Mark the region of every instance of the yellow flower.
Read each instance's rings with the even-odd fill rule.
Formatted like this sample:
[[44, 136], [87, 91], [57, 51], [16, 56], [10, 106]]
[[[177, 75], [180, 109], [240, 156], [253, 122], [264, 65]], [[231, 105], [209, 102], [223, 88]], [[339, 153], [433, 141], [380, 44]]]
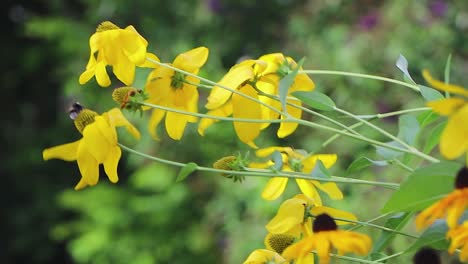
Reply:
[[451, 228], [455, 228], [458, 224], [458, 220], [468, 206], [468, 168], [464, 167], [458, 172], [455, 182], [455, 190], [442, 199], [426, 209], [419, 214], [416, 219], [415, 223], [418, 229], [424, 228], [432, 224], [436, 220], [445, 216], [447, 216], [447, 225]]
[[[199, 79], [191, 76], [187, 76], [181, 73], [165, 67], [159, 67], [152, 71], [148, 78], [146, 86], [146, 91], [149, 96], [148, 103], [160, 105], [180, 110], [196, 113], [198, 112], [198, 102], [199, 94], [196, 86], [200, 81]], [[196, 122], [198, 119], [194, 116], [171, 112], [159, 109], [154, 109], [149, 122], [149, 130], [154, 139], [158, 139], [156, 129], [165, 115], [165, 124], [168, 135], [175, 140], [180, 140], [184, 132], [187, 122]], [[189, 72], [196, 75], [207, 60], [209, 51], [204, 47], [198, 47], [177, 56], [171, 65], [177, 68]]]
[[[311, 173], [316, 164], [317, 160], [320, 160], [327, 169], [334, 165], [337, 159], [337, 154], [327, 154], [307, 155], [288, 147], [269, 147], [256, 151], [256, 155], [259, 157], [266, 157], [272, 155], [275, 151], [279, 151], [283, 157], [283, 164], [282, 171], [298, 171], [306, 173]], [[324, 183], [323, 184], [316, 180], [296, 179], [296, 182], [303, 193], [314, 200], [316, 206], [322, 206], [322, 201], [318, 192], [317, 188], [329, 195], [333, 200], [341, 200], [344, 196], [336, 184], [332, 182]], [[267, 200], [275, 200], [284, 192], [289, 178], [284, 177], [274, 177], [269, 180], [262, 193], [262, 197]], [[258, 168], [261, 167], [265, 168], [271, 166], [271, 162], [261, 164], [253, 163], [249, 166]]]
[[[258, 60], [246, 60], [232, 67], [228, 73], [218, 82], [219, 86], [214, 86], [208, 98], [208, 103], [204, 106], [209, 110], [208, 114], [216, 116], [225, 117], [232, 115], [235, 118], [239, 118], [263, 120], [274, 120], [280, 118], [279, 114], [266, 106], [220, 87], [223, 86], [228, 87], [272, 107], [281, 110], [281, 106], [279, 101], [267, 96], [258, 93], [258, 91], [273, 96], [279, 96], [279, 81], [298, 65], [290, 58], [278, 53], [261, 56]], [[261, 131], [269, 126], [270, 122], [258, 123], [234, 122], [234, 126], [236, 133], [241, 141], [256, 149], [254, 141], [257, 138]], [[314, 84], [310, 78], [305, 74], [298, 74], [295, 79], [293, 84], [288, 91], [288, 95], [295, 91], [310, 91], [314, 89]], [[277, 133], [278, 137], [282, 138], [287, 136], [294, 132], [298, 125], [298, 123], [282, 122]], [[199, 125], [199, 133], [203, 136], [205, 130], [211, 125], [218, 121], [214, 119], [203, 118]], [[299, 119], [302, 113], [300, 109], [291, 106], [287, 106], [287, 110], [288, 114]], [[292, 104], [301, 105], [300, 101], [289, 99], [287, 101]], [[286, 117], [280, 116], [283, 120]]]
[[[265, 226], [269, 233], [276, 234], [289, 234], [295, 237], [306, 236], [310, 236], [312, 233], [311, 226], [312, 228], [312, 217], [325, 213], [326, 213], [336, 218], [346, 219], [352, 221], [357, 221], [357, 217], [351, 213], [324, 206], [315, 206], [315, 202], [311, 199], [303, 194], [299, 194], [290, 199], [284, 201], [278, 210], [277, 214], [271, 219], [269, 223]], [[336, 223], [339, 225], [351, 224], [347, 221], [337, 221]]]
[[136, 128], [128, 122], [119, 109], [115, 108], [106, 113], [99, 115], [91, 110], [85, 109], [78, 105], [74, 105], [80, 108], [71, 113], [71, 117], [75, 117], [75, 124], [77, 128], [83, 136], [81, 139], [74, 142], [45, 149], [43, 155], [43, 160], [56, 159], [61, 159], [67, 161], [77, 161], [82, 178], [75, 187], [75, 191], [81, 189], [87, 186], [92, 186], [98, 183], [99, 176], [99, 165], [103, 164], [105, 172], [111, 182], [115, 183], [118, 181], [117, 168], [121, 155], [121, 150], [117, 144], [117, 138], [116, 127], [124, 126], [134, 137], [139, 138], [140, 134]]
[[308, 254], [315, 249], [320, 260], [320, 264], [327, 264], [330, 260], [330, 254], [333, 248], [337, 248], [339, 256], [350, 252], [365, 256], [370, 251], [372, 242], [370, 238], [366, 235], [350, 231], [338, 230], [336, 222], [327, 214], [321, 214], [316, 217], [313, 224], [313, 235], [304, 238], [298, 242], [290, 246], [284, 251], [283, 256], [289, 261], [302, 257]]
[[[459, 157], [468, 150], [468, 90], [463, 88], [463, 87], [450, 84], [446, 84], [437, 80], [433, 79], [428, 71], [424, 69], [423, 75], [427, 82], [437, 89], [455, 94], [462, 97], [451, 97], [429, 102], [427, 105], [432, 108], [434, 112], [448, 117], [448, 122], [441, 136], [440, 143], [440, 153], [446, 158], [451, 160]], [[468, 154], [465, 161], [468, 165]]]
[[148, 43], [135, 29], [133, 26], [128, 26], [123, 30], [109, 21], [105, 21], [98, 26], [95, 33], [91, 36], [89, 41], [90, 49], [90, 55], [86, 70], [79, 76], [79, 83], [83, 84], [87, 82], [94, 76], [100, 86], [105, 87], [109, 86], [111, 82], [106, 71], [106, 66], [109, 65], [113, 67], [113, 71], [116, 77], [126, 85], [130, 85], [133, 83], [135, 74], [135, 66], [146, 67], [155, 67], [153, 63], [146, 62], [146, 58], [148, 57], [159, 62], [157, 56], [146, 51]]
[[288, 262], [282, 257], [277, 253], [273, 251], [265, 249], [258, 249], [254, 251], [253, 251], [243, 263], [246, 264], [287, 264], [290, 262]]
[[[217, 116], [226, 117], [231, 115], [235, 118], [256, 119], [262, 119], [261, 107], [259, 103], [232, 92], [224, 89], [218, 86], [214, 86], [208, 98], [208, 103], [204, 106], [209, 110], [207, 114]], [[257, 74], [254, 70], [254, 65], [262, 63], [254, 60], [246, 60], [232, 67], [228, 73], [217, 83], [220, 85], [225, 86], [258, 100], [257, 92], [252, 85]], [[233, 122], [236, 133], [241, 141], [256, 149], [254, 141], [260, 133], [262, 123]], [[206, 128], [217, 121], [213, 119], [203, 118], [199, 126], [199, 132], [202, 136]]]
[[[280, 53], [273, 53], [271, 54], [263, 55], [258, 60], [267, 62], [267, 68], [262, 71], [261, 77], [257, 83], [258, 89], [264, 93], [276, 96], [279, 95], [279, 81], [291, 71], [299, 65], [290, 57], [286, 57]], [[314, 91], [315, 85], [308, 75], [303, 73], [301, 74], [297, 74], [292, 85], [288, 90], [288, 96], [291, 96], [291, 93], [298, 91]], [[288, 122], [282, 122], [277, 132], [277, 137], [283, 138], [293, 133], [298, 126], [298, 123]], [[259, 96], [260, 101], [272, 106], [281, 111], [281, 106], [279, 101], [266, 96]], [[279, 115], [278, 113], [266, 107], [262, 106], [263, 115], [265, 119], [278, 119]], [[287, 113], [296, 118], [300, 119], [302, 115], [302, 109], [288, 105], [286, 107]], [[287, 99], [287, 102], [295, 105], [302, 106], [300, 101], [292, 99]], [[263, 129], [271, 125], [267, 121], [262, 128]], [[285, 119], [285, 116], [281, 115], [281, 119]]]
[[452, 241], [448, 250], [449, 253], [452, 254], [454, 253], [456, 249], [460, 248], [459, 258], [461, 262], [467, 262], [468, 260], [468, 221], [465, 221], [464, 223], [456, 228], [452, 229], [449, 230], [446, 237]]

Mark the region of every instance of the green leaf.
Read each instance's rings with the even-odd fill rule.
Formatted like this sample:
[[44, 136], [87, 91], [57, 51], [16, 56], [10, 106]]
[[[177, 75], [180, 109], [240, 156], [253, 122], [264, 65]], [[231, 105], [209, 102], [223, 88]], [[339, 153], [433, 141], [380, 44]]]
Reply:
[[[413, 214], [412, 212], [401, 212], [392, 216], [385, 221], [384, 227], [398, 231], [399, 231], [406, 225], [408, 221], [412, 218]], [[397, 234], [393, 232], [383, 230], [381, 234], [374, 244], [371, 254], [381, 252], [391, 241]]]
[[426, 101], [431, 101], [438, 100], [444, 98], [444, 96], [438, 91], [432, 88], [422, 85], [418, 85], [419, 89], [420, 87], [420, 92], [423, 97]]
[[441, 135], [445, 127], [446, 123], [447, 122], [443, 122], [434, 127], [431, 131], [424, 147], [424, 150], [422, 150], [426, 153], [428, 153], [439, 143]]
[[347, 169], [347, 173], [353, 173], [361, 170], [370, 166], [371, 165], [381, 166], [385, 166], [389, 164], [388, 161], [384, 160], [379, 161], [375, 161], [366, 157], [359, 157], [351, 163]]
[[399, 138], [410, 145], [415, 145], [417, 135], [418, 135], [420, 128], [419, 123], [417, 119], [414, 115], [401, 115], [399, 118], [399, 127], [398, 138]]
[[330, 111], [334, 110], [335, 106], [335, 104], [331, 98], [324, 94], [316, 91], [309, 92], [301, 91], [296, 91], [291, 94], [300, 100], [307, 105], [315, 109], [326, 111]]
[[[392, 160], [398, 157], [403, 155], [403, 152], [386, 148], [381, 146], [375, 146], [377, 154], [387, 160]], [[393, 141], [389, 141], [391, 142], [386, 142], [386, 144], [397, 147], [403, 147], [400, 143]]]
[[430, 247], [439, 250], [446, 250], [450, 244], [446, 238], [446, 234], [448, 230], [448, 226], [444, 220], [436, 220], [429, 228], [424, 231], [421, 235], [406, 251], [407, 253], [416, 251], [423, 247]]
[[180, 182], [186, 179], [190, 174], [196, 170], [197, 170], [198, 166], [196, 163], [190, 162], [183, 167], [182, 167], [177, 176], [176, 181], [176, 182]]
[[273, 168], [277, 171], [281, 171], [281, 170], [283, 166], [283, 161], [281, 153], [279, 151], [275, 151], [271, 156], [271, 160], [272, 159], [274, 163]]
[[421, 128], [423, 128], [428, 125], [432, 123], [438, 119], [439, 117], [439, 115], [435, 113], [431, 110], [427, 110], [429, 111], [425, 111], [417, 115], [417, 119]]
[[399, 68], [404, 74], [404, 76], [414, 84], [416, 84], [410, 75], [408, 71], [408, 62], [406, 58], [401, 54], [400, 53], [398, 60], [397, 58], [396, 64], [397, 68]]
[[401, 185], [399, 190], [394, 193], [383, 207], [382, 212], [402, 211], [405, 212], [423, 209], [454, 189], [454, 179], [461, 165], [454, 162], [443, 161], [443, 162], [432, 164], [428, 166], [419, 168], [410, 175]]
[[315, 177], [324, 178], [330, 178], [331, 176], [330, 172], [328, 170], [324, 165], [321, 160], [317, 160], [315, 165], [311, 173], [311, 176]]
[[286, 100], [288, 93], [289, 88], [293, 85], [294, 81], [295, 78], [298, 73], [299, 70], [302, 66], [306, 58], [302, 58], [298, 63], [296, 68], [281, 79], [279, 83], [279, 97], [283, 111], [286, 111]]

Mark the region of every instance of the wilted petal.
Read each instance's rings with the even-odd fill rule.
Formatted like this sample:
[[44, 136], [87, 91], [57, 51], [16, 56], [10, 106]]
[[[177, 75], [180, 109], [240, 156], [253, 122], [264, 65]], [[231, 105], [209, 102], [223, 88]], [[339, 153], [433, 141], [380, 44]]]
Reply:
[[135, 64], [134, 64], [130, 61], [124, 57], [124, 58], [117, 63], [113, 65], [113, 71], [116, 77], [126, 85], [129, 86], [133, 84], [135, 76]]
[[281, 234], [286, 233], [295, 227], [299, 225], [304, 221], [304, 217], [306, 202], [301, 199], [293, 198], [287, 200], [283, 202], [274, 218], [265, 226], [267, 230], [271, 233], [276, 234]]
[[121, 150], [117, 145], [110, 150], [106, 159], [103, 164], [104, 165], [104, 169], [109, 179], [112, 183], [116, 183], [118, 181], [117, 168], [121, 155]]
[[[252, 119], [261, 119], [261, 112], [260, 105], [256, 102], [250, 99], [244, 97], [238, 94], [233, 94], [232, 98], [233, 110], [233, 117], [237, 118]], [[236, 133], [241, 141], [247, 144], [254, 145], [253, 140], [257, 138], [260, 132], [261, 123], [254, 123], [240, 122], [234, 121], [234, 126]], [[257, 93], [253, 87], [249, 85], [245, 85], [245, 86], [238, 90], [242, 93], [255, 99], [258, 99]]]
[[84, 146], [84, 144], [80, 144], [77, 155], [77, 161], [80, 172], [82, 176], [82, 180], [83, 180], [89, 185], [93, 185], [97, 184], [99, 177], [99, 164], [91, 153], [88, 152]]
[[[291, 134], [296, 130], [298, 126], [298, 122], [281, 122], [280, 126], [277, 132], [278, 139], [279, 138], [283, 138], [290, 135]], [[286, 106], [287, 112], [290, 115], [294, 118], [301, 119], [302, 114], [302, 110], [296, 107], [295, 107], [288, 105]], [[287, 100], [288, 103], [294, 104], [300, 106], [301, 106], [301, 102], [294, 100]], [[282, 114], [281, 119], [285, 119], [285, 118]]]
[[205, 47], [199, 47], [189, 51], [179, 54], [175, 59], [173, 64], [176, 68], [196, 74], [197, 74], [200, 68], [206, 63], [208, 56], [209, 50]]
[[103, 114], [102, 116], [105, 117], [111, 126], [115, 127], [119, 127], [124, 126], [129, 133], [134, 137], [137, 139], [140, 139], [140, 134], [138, 130], [127, 120], [119, 108], [114, 108], [109, 111]]
[[151, 135], [155, 140], [159, 140], [159, 138], [157, 135], [157, 128], [159, 124], [163, 118], [166, 112], [166, 111], [158, 109], [154, 109], [151, 115], [150, 119], [148, 123], [148, 128]]

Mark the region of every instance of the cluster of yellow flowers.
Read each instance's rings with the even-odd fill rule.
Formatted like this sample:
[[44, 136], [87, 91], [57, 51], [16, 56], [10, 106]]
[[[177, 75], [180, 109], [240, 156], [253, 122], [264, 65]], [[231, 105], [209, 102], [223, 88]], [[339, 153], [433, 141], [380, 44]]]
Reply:
[[[198, 133], [203, 136], [208, 128], [219, 120], [232, 116], [234, 129], [240, 141], [255, 149], [257, 158], [269, 160], [245, 164], [252, 169], [275, 169], [279, 175], [270, 179], [262, 193], [264, 200], [276, 200], [284, 191], [289, 180], [288, 173], [313, 173], [317, 167], [330, 168], [337, 162], [337, 154], [312, 154], [289, 147], [275, 146], [258, 149], [255, 140], [274, 120], [280, 124], [276, 136], [283, 138], [292, 134], [298, 126], [298, 122], [282, 121], [289, 117], [300, 119], [302, 115], [302, 103], [291, 94], [297, 91], [310, 92], [316, 87], [307, 74], [296, 72], [302, 65], [280, 53], [273, 53], [240, 62], [232, 67], [219, 82], [213, 83], [205, 106], [207, 114], [198, 114], [200, 78], [198, 74], [208, 59], [209, 51], [207, 47], [198, 47], [180, 54], [170, 63], [161, 63], [157, 55], [147, 52], [148, 43], [131, 25], [123, 29], [110, 22], [103, 22], [89, 39], [90, 55], [86, 69], [79, 78], [79, 83], [84, 84], [94, 76], [99, 86], [106, 87], [112, 85], [106, 67], [111, 65], [113, 73], [125, 86], [115, 89], [113, 97], [123, 108], [145, 111], [152, 110], [148, 126], [149, 134], [158, 141], [157, 127], [164, 118], [167, 135], [174, 140], [181, 140], [188, 123], [198, 123]], [[321, 263], [329, 263], [334, 248], [339, 256], [350, 252], [366, 256], [371, 248], [371, 240], [369, 236], [346, 230], [339, 230], [337, 226], [356, 223], [357, 219], [353, 214], [324, 206], [318, 191], [326, 193], [331, 199], [340, 200], [344, 197], [336, 183], [300, 178], [295, 178], [296, 182], [302, 193], [283, 202], [276, 215], [266, 226], [268, 233], [265, 239], [265, 249], [255, 250], [243, 263], [314, 263], [314, 252], [319, 258]], [[76, 103], [70, 111], [70, 115], [82, 136], [81, 140], [43, 150], [43, 160], [56, 159], [77, 162], [82, 177], [76, 186], [76, 190], [97, 184], [99, 177], [99, 165], [103, 163], [104, 171], [112, 183], [118, 182], [117, 168], [121, 155], [116, 128], [122, 126], [138, 140], [141, 134], [124, 116], [119, 108], [114, 108], [100, 115]], [[434, 79], [426, 71], [422, 74], [433, 87], [460, 96], [441, 99], [428, 104], [434, 112], [450, 117], [440, 140], [441, 154], [448, 159], [456, 159], [468, 150], [468, 91], [461, 87], [443, 83]], [[468, 261], [468, 221], [459, 224], [459, 219], [468, 206], [468, 170], [465, 166], [458, 174], [455, 191], [420, 214], [415, 222], [419, 228], [426, 227], [447, 214], [447, 222], [450, 229], [446, 236], [452, 241], [448, 252], [453, 253], [457, 248], [461, 248], [460, 260]], [[133, 87], [136, 67], [152, 68], [143, 91]], [[295, 71], [294, 78], [282, 103], [280, 93], [281, 80]], [[236, 157], [229, 157], [229, 161], [236, 162]]]

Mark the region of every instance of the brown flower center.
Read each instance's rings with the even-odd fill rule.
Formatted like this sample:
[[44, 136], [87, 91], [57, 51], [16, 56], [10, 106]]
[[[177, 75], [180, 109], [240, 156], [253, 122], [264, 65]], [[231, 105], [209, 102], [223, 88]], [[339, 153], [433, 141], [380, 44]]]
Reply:
[[96, 32], [102, 32], [110, 30], [119, 29], [121, 29], [110, 21], [105, 21], [98, 25], [97, 29], [96, 27]]
[[468, 188], [468, 168], [464, 166], [464, 167], [461, 168], [457, 174], [455, 181], [455, 188], [458, 189]]
[[272, 249], [279, 254], [282, 254], [283, 251], [294, 242], [295, 239], [294, 236], [287, 234], [268, 234], [266, 238], [265, 243]]
[[426, 247], [421, 249], [414, 255], [413, 259], [413, 263], [416, 264], [440, 264], [440, 258], [436, 250], [429, 248]]
[[333, 218], [331, 217], [327, 214], [321, 214], [317, 216], [316, 217], [313, 223], [313, 231], [314, 233], [322, 231], [330, 231], [337, 230], [337, 225]]

